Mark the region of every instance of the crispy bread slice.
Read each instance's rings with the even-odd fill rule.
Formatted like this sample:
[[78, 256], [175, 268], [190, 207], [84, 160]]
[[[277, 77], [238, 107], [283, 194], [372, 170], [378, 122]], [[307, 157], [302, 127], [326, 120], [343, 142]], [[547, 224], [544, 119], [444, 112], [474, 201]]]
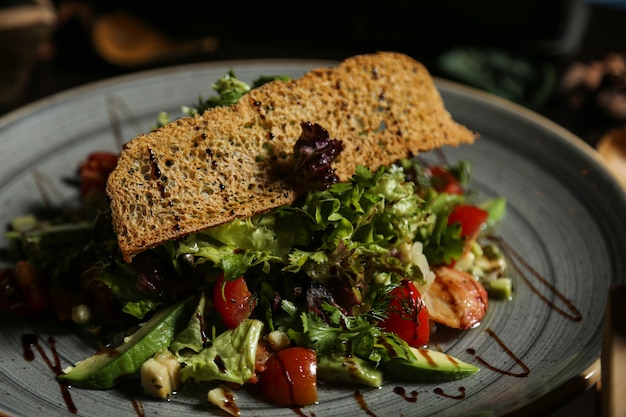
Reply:
[[337, 67], [312, 70], [297, 80], [272, 82], [250, 92], [235, 105], [211, 109], [199, 116], [180, 119], [160, 129], [133, 139], [124, 146], [116, 169], [109, 177], [107, 188], [115, 230], [123, 257], [128, 263], [136, 254], [170, 240], [239, 218], [245, 218], [294, 201], [301, 190], [295, 189], [284, 169], [292, 163], [293, 147], [301, 132], [301, 122], [317, 123], [329, 131], [331, 138], [343, 141], [344, 150], [335, 162], [336, 173], [341, 181], [348, 180], [358, 164], [374, 169], [415, 154], [448, 145], [473, 142], [477, 135], [453, 120], [446, 109], [430, 75], [424, 66], [407, 56], [398, 53], [381, 52], [348, 58]]

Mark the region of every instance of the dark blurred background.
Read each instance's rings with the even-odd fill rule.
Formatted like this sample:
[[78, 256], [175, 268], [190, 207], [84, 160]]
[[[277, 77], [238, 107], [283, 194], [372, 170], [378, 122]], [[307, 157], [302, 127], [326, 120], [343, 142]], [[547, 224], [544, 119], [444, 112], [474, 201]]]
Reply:
[[351, 55], [379, 50], [392, 50], [406, 53], [426, 64], [432, 74], [472, 85], [532, 108], [567, 128], [594, 146], [606, 129], [622, 125], [626, 119], [626, 68], [623, 55], [626, 51], [626, 1], [546, 0], [430, 0], [322, 0], [304, 3], [284, 0], [274, 1], [217, 2], [205, 0], [180, 0], [168, 3], [144, 0], [0, 0], [0, 115], [41, 98], [95, 80], [167, 65], [233, 59], [276, 58], [314, 58], [339, 60]]

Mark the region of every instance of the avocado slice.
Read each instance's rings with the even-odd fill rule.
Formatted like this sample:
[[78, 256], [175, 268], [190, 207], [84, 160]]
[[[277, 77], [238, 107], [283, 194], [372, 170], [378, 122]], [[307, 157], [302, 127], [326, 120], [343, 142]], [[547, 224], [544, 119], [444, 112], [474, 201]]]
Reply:
[[189, 299], [173, 305], [165, 309], [158, 311], [133, 334], [126, 338], [124, 343], [117, 348], [99, 352], [90, 357], [78, 362], [64, 373], [59, 375], [58, 379], [63, 382], [79, 388], [98, 389], [107, 389], [112, 387], [123, 378], [137, 373], [143, 362], [152, 357], [155, 352], [169, 346], [180, 326], [184, 326], [188, 319], [188, 306], [191, 300]]
[[342, 382], [354, 384], [360, 384], [373, 387], [380, 387], [383, 382], [383, 372], [379, 369], [375, 368], [372, 363], [355, 356], [347, 356], [337, 354], [328, 356], [318, 356], [317, 374], [320, 379], [332, 382]]
[[394, 358], [382, 363], [383, 371], [387, 378], [400, 381], [413, 382], [433, 382], [438, 383], [451, 381], [461, 379], [472, 375], [478, 372], [480, 368], [476, 366], [462, 361], [452, 356], [445, 353], [428, 349], [410, 348], [416, 360], [410, 361], [404, 358]]

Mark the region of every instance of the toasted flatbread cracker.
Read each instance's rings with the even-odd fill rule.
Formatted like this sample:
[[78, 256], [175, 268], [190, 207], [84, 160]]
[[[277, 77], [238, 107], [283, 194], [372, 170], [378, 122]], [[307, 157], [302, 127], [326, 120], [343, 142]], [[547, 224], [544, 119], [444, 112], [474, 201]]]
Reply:
[[271, 82], [249, 92], [233, 106], [213, 108], [198, 116], [179, 119], [153, 132], [136, 137], [124, 145], [116, 168], [109, 178], [107, 188], [115, 231], [123, 258], [129, 262], [138, 253], [166, 242], [239, 218], [246, 218], [282, 205], [291, 205], [301, 192], [292, 182], [287, 167], [293, 164], [293, 148], [302, 131], [301, 122], [317, 123], [327, 130], [331, 138], [343, 141], [344, 150], [334, 164], [339, 179], [344, 182], [352, 176], [358, 164], [373, 170], [401, 159], [444, 146], [453, 146], [474, 141], [478, 135], [453, 120], [447, 111], [431, 76], [422, 64], [403, 54], [380, 52], [346, 59], [336, 67], [315, 69], [296, 80]]

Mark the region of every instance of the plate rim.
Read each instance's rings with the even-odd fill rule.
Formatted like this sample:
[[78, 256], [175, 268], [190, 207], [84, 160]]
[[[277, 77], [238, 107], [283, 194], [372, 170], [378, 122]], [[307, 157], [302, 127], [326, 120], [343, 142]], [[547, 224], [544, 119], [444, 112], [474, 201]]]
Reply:
[[453, 93], [459, 93], [465, 96], [471, 96], [472, 99], [476, 99], [522, 117], [534, 124], [545, 127], [549, 131], [557, 135], [560, 141], [568, 143], [576, 148], [587, 156], [603, 169], [603, 174], [607, 174], [617, 188], [626, 194], [626, 186], [615, 173], [609, 164], [599, 153], [595, 148], [580, 137], [556, 122], [541, 114], [536, 111], [522, 105], [483, 90], [451, 80], [434, 76], [437, 87], [442, 87], [449, 90]]

